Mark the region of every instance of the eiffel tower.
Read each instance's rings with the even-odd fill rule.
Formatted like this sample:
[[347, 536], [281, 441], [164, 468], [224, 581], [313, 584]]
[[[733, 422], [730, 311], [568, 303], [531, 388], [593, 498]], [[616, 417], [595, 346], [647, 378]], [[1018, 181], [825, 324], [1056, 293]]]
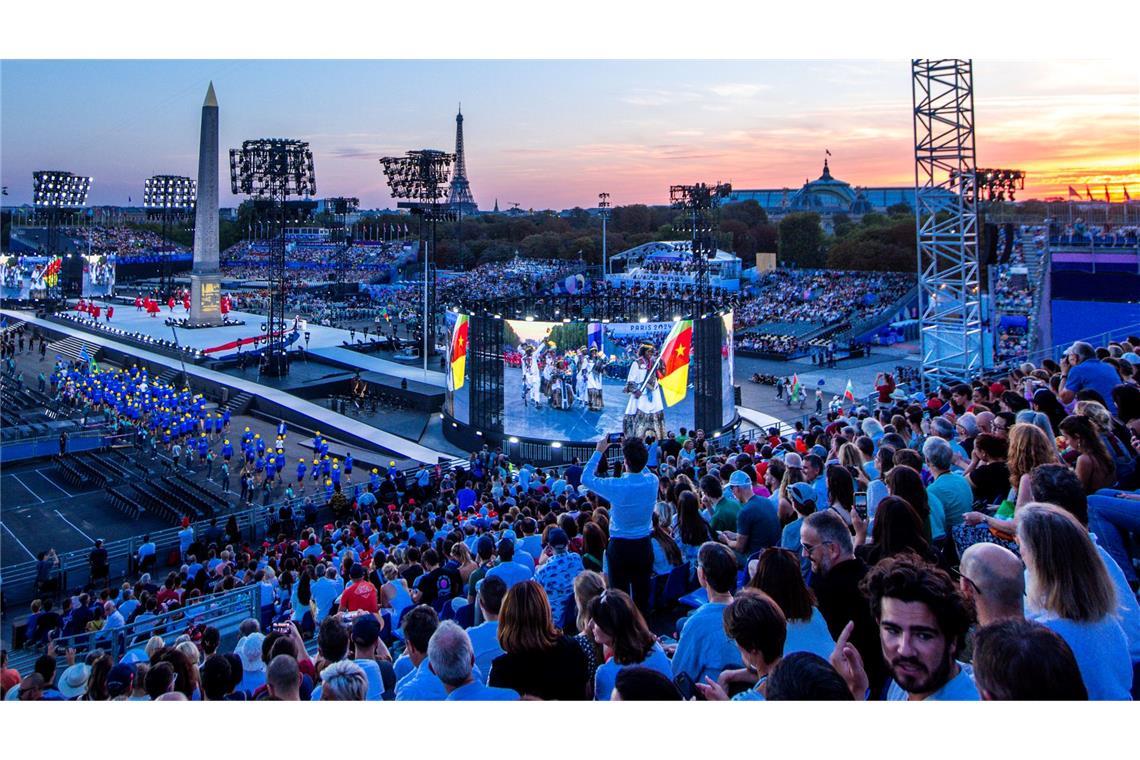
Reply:
[[472, 214], [477, 213], [478, 209], [471, 192], [466, 170], [465, 162], [463, 132], [463, 118], [460, 107], [456, 120], [456, 139], [454, 173], [450, 184], [449, 201], [450, 208], [462, 214]]

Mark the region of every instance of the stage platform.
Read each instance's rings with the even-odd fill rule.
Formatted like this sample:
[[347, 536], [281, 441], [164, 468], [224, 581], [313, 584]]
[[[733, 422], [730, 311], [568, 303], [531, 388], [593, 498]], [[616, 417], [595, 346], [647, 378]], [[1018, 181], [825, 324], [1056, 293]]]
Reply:
[[[408, 365], [352, 350], [338, 345], [311, 349], [309, 353], [336, 365], [354, 368], [362, 372], [366, 371], [422, 383], [441, 389], [446, 387], [446, 377], [445, 372], [430, 370], [425, 371], [421, 365]], [[348, 332], [343, 330], [336, 331], [345, 334], [345, 342], [347, 342]], [[440, 358], [436, 357], [433, 362], [438, 363]]]
[[[154, 317], [129, 305], [116, 302], [114, 316], [109, 322], [101, 317], [99, 323], [160, 340], [176, 340], [180, 345], [207, 352], [209, 359], [224, 359], [238, 355], [237, 347], [213, 351], [208, 350], [264, 334], [261, 328], [265, 315], [231, 310], [229, 315], [232, 320], [245, 322], [241, 325], [188, 329], [165, 325], [166, 318], [186, 318], [188, 313], [178, 304], [173, 311], [165, 307]], [[289, 347], [294, 350], [304, 347], [309, 350], [338, 346], [349, 341], [349, 331], [308, 322], [305, 329], [311, 335], [306, 347], [303, 335]], [[252, 343], [241, 347], [242, 353], [248, 353], [256, 348]], [[94, 303], [105, 308], [108, 302], [95, 298]], [[88, 317], [72, 309], [70, 315], [82, 318]], [[286, 323], [288, 330], [293, 322], [290, 318]]]
[[[432, 464], [453, 459], [453, 455], [432, 449], [330, 410], [279, 389], [257, 382], [187, 363], [184, 368], [188, 374], [203, 382], [229, 388], [236, 393], [246, 392], [267, 403], [267, 413], [274, 414], [273, 407], [300, 415], [314, 428], [340, 432], [338, 437], [353, 445], [364, 443], [409, 459]], [[29, 313], [5, 309], [0, 311], [11, 320], [20, 320], [52, 332], [81, 338], [86, 342], [142, 359], [149, 363], [179, 370], [184, 366], [179, 360], [154, 353], [112, 340], [99, 333], [37, 318]], [[214, 329], [178, 331], [182, 333], [211, 333]]]

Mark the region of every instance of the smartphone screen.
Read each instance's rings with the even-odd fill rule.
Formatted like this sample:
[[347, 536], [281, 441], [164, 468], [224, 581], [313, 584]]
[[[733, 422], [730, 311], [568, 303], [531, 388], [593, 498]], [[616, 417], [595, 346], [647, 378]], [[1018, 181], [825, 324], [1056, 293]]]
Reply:
[[695, 687], [692, 678], [685, 673], [681, 673], [674, 677], [674, 683], [685, 701], [692, 699], [695, 694]]
[[619, 432], [620, 433], [611, 433], [607, 435], [607, 442], [611, 444], [620, 443], [624, 440], [624, 434]]
[[855, 511], [861, 519], [866, 520], [868, 515], [867, 494], [864, 492], [855, 493], [854, 504]]

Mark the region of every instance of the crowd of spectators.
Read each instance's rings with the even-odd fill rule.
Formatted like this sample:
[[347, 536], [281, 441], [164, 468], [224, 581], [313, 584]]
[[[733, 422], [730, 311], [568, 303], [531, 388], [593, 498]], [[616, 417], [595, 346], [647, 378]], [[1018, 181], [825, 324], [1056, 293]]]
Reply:
[[[353, 501], [338, 492], [333, 520], [273, 510], [264, 541], [215, 526], [187, 537], [172, 571], [69, 596], [62, 612], [39, 605], [35, 629], [104, 630], [231, 589], [256, 585], [263, 611], [245, 624], [232, 654], [219, 648], [217, 632], [197, 626], [142, 633], [119, 663], [97, 652], [55, 674], [57, 652], [46, 652], [32, 674], [5, 674], [9, 698], [424, 700], [595, 699], [1128, 699], [1135, 694], [1140, 650], [1136, 533], [1140, 528], [1137, 462], [1140, 452], [1140, 360], [1134, 339], [1097, 349], [1077, 342], [1062, 359], [910, 398], [883, 384], [877, 403], [819, 414], [787, 434], [716, 442], [699, 431], [624, 441], [616, 461], [605, 438], [587, 463], [552, 470], [510, 464], [501, 452], [483, 448], [458, 470], [374, 471]], [[677, 578], [693, 610], [684, 615], [663, 596]]]
[[904, 295], [914, 284], [913, 275], [893, 273], [777, 269], [759, 274], [757, 281], [748, 288], [735, 312], [736, 330], [774, 322], [794, 323], [798, 322], [823, 323], [855, 322], [872, 316]]

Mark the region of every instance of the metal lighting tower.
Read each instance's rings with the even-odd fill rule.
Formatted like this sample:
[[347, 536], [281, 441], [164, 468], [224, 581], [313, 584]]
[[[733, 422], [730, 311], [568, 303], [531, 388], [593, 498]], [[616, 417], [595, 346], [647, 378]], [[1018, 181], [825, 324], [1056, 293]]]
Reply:
[[724, 183], [710, 184], [698, 183], [691, 185], [675, 185], [670, 187], [670, 199], [672, 207], [682, 212], [674, 223], [675, 230], [690, 235], [692, 257], [697, 269], [696, 284], [691, 311], [693, 320], [693, 355], [694, 421], [698, 429], [713, 430], [722, 425], [721, 361], [721, 349], [725, 336], [722, 320], [710, 314], [715, 308], [708, 283], [708, 259], [716, 256], [717, 247], [717, 209], [721, 200], [731, 194], [731, 185]]
[[975, 172], [977, 190], [980, 196], [984, 194], [985, 200], [989, 202], [1014, 202], [1016, 191], [1024, 189], [1026, 174], [1023, 170], [978, 168]]
[[[423, 358], [426, 373], [430, 354], [434, 352], [434, 334], [436, 310], [436, 274], [434, 258], [435, 252], [436, 222], [453, 218], [451, 209], [441, 207], [440, 201], [448, 194], [447, 185], [455, 155], [436, 150], [426, 149], [407, 152], [403, 157], [384, 157], [380, 159], [393, 198], [409, 200], [397, 203], [398, 208], [407, 208], [420, 219], [418, 236], [421, 248], [424, 252], [424, 277]], [[430, 246], [425, 238], [424, 221], [431, 223]]]
[[232, 193], [250, 195], [256, 200], [264, 200], [276, 206], [279, 224], [274, 263], [270, 275], [270, 296], [266, 326], [266, 345], [262, 360], [261, 372], [271, 376], [281, 376], [288, 372], [285, 331], [285, 318], [287, 295], [286, 262], [286, 206], [290, 196], [306, 198], [315, 195], [316, 187], [312, 153], [306, 141], [274, 138], [244, 141], [240, 149], [231, 149], [230, 156]]
[[602, 247], [603, 269], [603, 281], [608, 273], [608, 266], [606, 240], [606, 225], [611, 212], [610, 193], [604, 192], [599, 194], [599, 202], [598, 207], [600, 210], [599, 214], [602, 220]]
[[968, 380], [983, 370], [982, 330], [977, 231], [977, 192], [973, 100], [972, 61], [915, 59], [912, 63], [913, 121], [914, 126], [917, 257], [922, 345], [922, 370], [927, 387]]
[[[58, 244], [60, 217], [65, 213], [73, 213], [86, 204], [92, 178], [73, 174], [72, 172], [55, 170], [33, 171], [33, 206], [37, 215], [47, 228], [47, 253], [49, 257], [59, 255]], [[60, 283], [65, 296], [70, 294], [79, 295], [82, 285], [82, 267], [80, 267], [78, 280], [72, 276], [62, 276], [66, 273], [74, 274], [74, 267], [66, 267], [61, 272]]]
[[722, 199], [726, 198], [732, 191], [731, 185], [726, 183], [712, 185], [699, 183], [692, 185], [675, 185], [670, 187], [670, 200], [672, 207], [683, 212], [673, 226], [678, 232], [690, 234], [692, 257], [697, 269], [696, 296], [699, 315], [707, 313], [710, 300], [708, 277], [708, 259], [716, 256], [717, 247], [717, 228], [716, 211]]
[[159, 251], [160, 261], [160, 277], [159, 296], [164, 300], [174, 291], [172, 256], [169, 240], [173, 220], [195, 212], [197, 188], [197, 182], [189, 177], [173, 175], [156, 175], [145, 180], [143, 201], [148, 217], [161, 219], [163, 250]]
[[339, 287], [344, 280], [344, 274], [349, 267], [349, 250], [353, 243], [352, 236], [348, 234], [347, 216], [357, 211], [359, 207], [359, 199], [354, 197], [335, 197], [326, 200], [326, 207], [339, 226], [334, 229], [334, 243], [338, 244], [337, 253], [338, 259], [334, 274], [334, 280], [338, 286], [338, 297], [340, 294]]

